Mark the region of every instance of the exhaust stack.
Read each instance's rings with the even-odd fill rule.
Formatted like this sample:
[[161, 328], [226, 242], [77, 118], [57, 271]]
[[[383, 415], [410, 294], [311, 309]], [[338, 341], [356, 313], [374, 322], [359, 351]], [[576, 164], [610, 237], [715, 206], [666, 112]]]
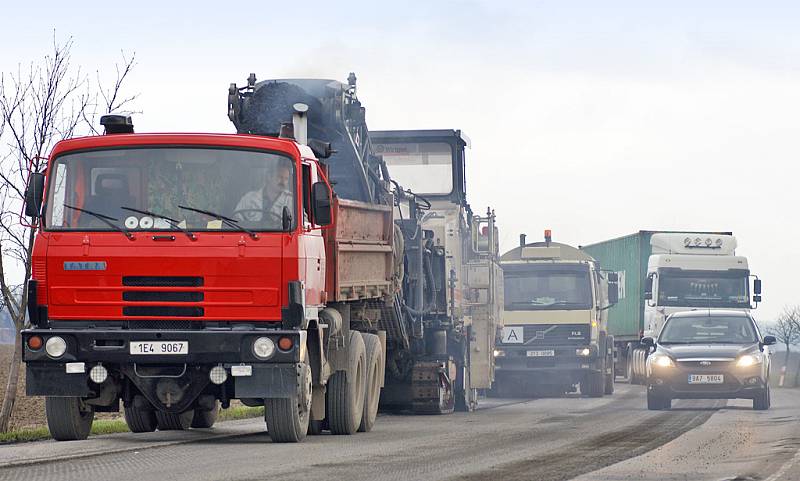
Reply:
[[308, 120], [307, 113], [309, 108], [307, 104], [301, 103], [293, 104], [294, 113], [292, 117], [295, 141], [303, 145], [308, 145]]

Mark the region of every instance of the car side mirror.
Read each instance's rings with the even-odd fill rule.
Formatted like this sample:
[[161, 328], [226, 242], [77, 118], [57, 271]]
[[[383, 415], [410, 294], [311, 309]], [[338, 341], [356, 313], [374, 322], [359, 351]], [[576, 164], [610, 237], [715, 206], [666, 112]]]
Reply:
[[24, 198], [25, 207], [24, 211], [26, 216], [32, 218], [39, 218], [41, 211], [43, 198], [43, 194], [45, 182], [45, 176], [41, 173], [31, 173], [28, 185], [25, 191], [25, 200]]
[[654, 345], [655, 347], [655, 342], [654, 338], [649, 336], [646, 336], [641, 338], [640, 343], [645, 346], [651, 349]]
[[327, 183], [323, 182], [315, 182], [312, 186], [312, 190], [311, 194], [312, 198], [312, 219], [314, 223], [320, 226], [326, 226], [331, 224], [332, 220], [332, 207], [331, 190]]
[[768, 336], [764, 336], [762, 344], [765, 345], [773, 345], [777, 343], [777, 338], [771, 335], [766, 335]]

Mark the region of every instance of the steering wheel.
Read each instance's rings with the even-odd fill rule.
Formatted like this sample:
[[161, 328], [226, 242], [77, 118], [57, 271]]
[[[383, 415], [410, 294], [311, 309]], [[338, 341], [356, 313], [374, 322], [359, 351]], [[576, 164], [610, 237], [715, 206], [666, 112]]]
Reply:
[[[282, 220], [281, 216], [274, 212], [270, 211], [268, 212], [262, 209], [238, 209], [233, 212], [232, 217], [236, 218], [237, 214], [242, 214], [240, 217], [242, 220], [252, 222], [262, 222], [264, 214], [267, 213], [270, 218], [280, 223]], [[251, 213], [252, 212], [259, 213], [262, 218], [260, 221], [251, 221], [243, 214], [247, 213]]]

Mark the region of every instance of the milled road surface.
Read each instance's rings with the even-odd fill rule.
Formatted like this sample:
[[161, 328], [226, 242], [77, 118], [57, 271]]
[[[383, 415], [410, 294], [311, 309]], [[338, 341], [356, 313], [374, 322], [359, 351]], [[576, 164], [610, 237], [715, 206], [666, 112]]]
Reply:
[[[480, 411], [443, 416], [381, 415], [373, 432], [351, 436], [315, 436], [298, 445], [271, 444], [260, 420], [233, 421], [208, 431], [105, 435], [85, 441], [64, 443], [46, 442], [0, 447], [0, 477], [4, 480], [222, 480], [436, 480], [440, 479], [495, 480], [567, 480], [583, 475], [582, 480], [688, 479], [693, 480], [765, 480], [792, 479], [800, 469], [800, 405], [797, 390], [773, 391], [774, 408], [767, 412], [751, 411], [749, 401], [676, 401], [672, 411], [656, 412], [646, 411], [643, 387], [618, 384], [615, 396], [595, 399], [577, 397], [528, 400], [484, 400]], [[60, 460], [42, 463], [47, 457]]]

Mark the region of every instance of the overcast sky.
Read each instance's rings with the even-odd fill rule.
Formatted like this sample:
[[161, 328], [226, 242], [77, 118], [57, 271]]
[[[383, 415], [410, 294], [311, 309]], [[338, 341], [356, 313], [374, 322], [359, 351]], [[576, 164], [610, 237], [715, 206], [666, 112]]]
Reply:
[[800, 303], [796, 290], [799, 262], [794, 241], [800, 237], [797, 208], [800, 143], [800, 10], [795, 2], [659, 2], [501, 2], [497, 1], [433, 2], [171, 2], [70, 2], [42, 0], [34, 7], [21, 1], [3, 5], [0, 35], [0, 70], [8, 72], [47, 53], [55, 29], [58, 40], [74, 37], [73, 61], [87, 71], [111, 71], [120, 51], [136, 53], [138, 64], [126, 87], [140, 95], [135, 107], [143, 112], [134, 119], [138, 131], [188, 131], [233, 132], [225, 107], [228, 83], [243, 83], [252, 71], [259, 79], [314, 76], [344, 80], [351, 70], [358, 76], [359, 94], [371, 129], [460, 128], [471, 137], [474, 146], [468, 154], [468, 196], [476, 213], [491, 205], [497, 212], [503, 249], [514, 247], [520, 231], [537, 240], [548, 227], [557, 241], [583, 245], [645, 229], [731, 230], [739, 237], [739, 254], [749, 256], [751, 270], [764, 279], [764, 302], [755, 315], [766, 322], [786, 304]]

